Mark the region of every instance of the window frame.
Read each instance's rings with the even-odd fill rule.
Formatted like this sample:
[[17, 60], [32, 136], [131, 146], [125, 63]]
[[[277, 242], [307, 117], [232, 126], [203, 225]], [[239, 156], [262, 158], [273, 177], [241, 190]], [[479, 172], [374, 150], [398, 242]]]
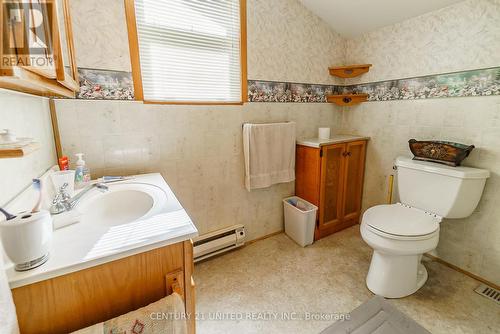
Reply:
[[230, 102], [224, 101], [174, 101], [152, 100], [145, 100], [144, 98], [140, 60], [138, 36], [135, 9], [135, 0], [124, 0], [125, 4], [125, 9], [127, 28], [128, 32], [129, 50], [131, 62], [133, 83], [134, 87], [134, 96], [135, 100], [142, 101], [146, 104], [194, 105], [242, 105], [248, 101], [247, 64], [247, 23], [246, 0], [239, 0], [240, 6], [240, 51], [241, 87], [241, 101]]

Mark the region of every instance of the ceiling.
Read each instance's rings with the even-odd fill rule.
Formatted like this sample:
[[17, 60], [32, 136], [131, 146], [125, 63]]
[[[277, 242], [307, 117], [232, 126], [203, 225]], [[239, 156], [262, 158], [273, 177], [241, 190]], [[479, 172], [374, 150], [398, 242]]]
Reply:
[[306, 7], [326, 22], [338, 33], [347, 38], [354, 38], [364, 33], [414, 17], [463, 1], [464, 0], [300, 0]]

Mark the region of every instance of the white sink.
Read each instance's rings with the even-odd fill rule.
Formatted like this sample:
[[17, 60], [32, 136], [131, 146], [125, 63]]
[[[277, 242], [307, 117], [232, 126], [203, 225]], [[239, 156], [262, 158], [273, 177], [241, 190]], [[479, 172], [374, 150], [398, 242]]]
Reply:
[[[159, 173], [132, 176], [129, 180], [106, 184], [109, 189], [103, 193], [98, 188], [93, 188], [83, 195], [77, 204], [72, 210], [53, 216], [54, 228], [52, 247], [49, 260], [42, 266], [26, 272], [16, 272], [10, 262], [6, 267], [11, 288], [30, 284], [94, 266], [189, 239], [197, 235], [197, 230], [190, 218], [168, 185]], [[35, 195], [30, 188], [7, 209], [16, 212], [27, 210], [26, 203], [30, 209]], [[50, 171], [43, 176], [43, 180], [50, 180]]]
[[145, 219], [159, 213], [164, 208], [168, 205], [168, 198], [165, 192], [160, 188], [154, 185], [143, 183], [136, 183], [132, 181], [124, 183], [107, 184], [109, 190], [104, 192], [94, 189], [82, 198], [80, 203], [75, 208], [81, 215], [80, 222], [86, 224], [119, 225], [135, 221], [139, 219]]

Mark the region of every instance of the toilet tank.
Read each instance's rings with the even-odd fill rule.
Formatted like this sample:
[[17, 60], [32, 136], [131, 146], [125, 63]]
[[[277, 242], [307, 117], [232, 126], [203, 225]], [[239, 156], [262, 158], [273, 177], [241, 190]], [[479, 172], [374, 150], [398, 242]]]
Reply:
[[413, 160], [406, 157], [398, 157], [395, 164], [397, 168], [397, 173], [398, 191], [400, 202], [422, 210], [436, 214], [444, 218], [462, 218], [470, 216], [478, 204], [483, 192], [486, 180], [490, 175], [489, 170], [467, 167], [455, 167], [429, 162]]

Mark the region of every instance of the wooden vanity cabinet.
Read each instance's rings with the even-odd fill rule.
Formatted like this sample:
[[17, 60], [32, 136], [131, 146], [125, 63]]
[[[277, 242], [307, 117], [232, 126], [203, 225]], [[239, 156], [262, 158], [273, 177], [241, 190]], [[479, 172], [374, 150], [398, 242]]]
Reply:
[[13, 289], [12, 292], [21, 333], [26, 334], [46, 334], [69, 333], [97, 323], [106, 321], [152, 303], [176, 291], [183, 297], [187, 315], [192, 314], [188, 319], [188, 334], [195, 334], [195, 325], [194, 282], [192, 278], [193, 266], [193, 249], [192, 242], [188, 240], [134, 255], [85, 269]]
[[297, 145], [296, 154], [296, 195], [318, 206], [318, 211], [315, 232], [315, 240], [316, 240], [353, 225], [359, 223], [365, 164], [366, 146], [367, 140], [358, 140], [350, 142], [326, 145], [318, 148], [301, 145]]

